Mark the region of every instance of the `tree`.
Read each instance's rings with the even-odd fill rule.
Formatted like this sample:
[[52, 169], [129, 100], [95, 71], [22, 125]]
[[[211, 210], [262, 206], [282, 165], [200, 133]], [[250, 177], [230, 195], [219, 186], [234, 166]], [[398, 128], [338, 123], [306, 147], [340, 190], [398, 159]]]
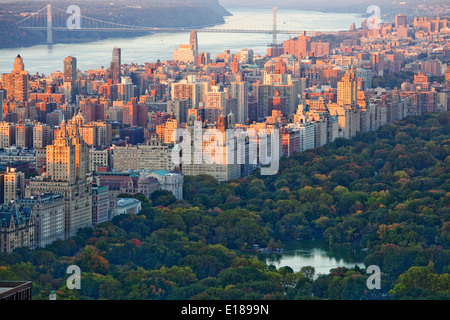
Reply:
[[175, 197], [172, 193], [166, 190], [158, 190], [153, 192], [150, 196], [152, 202], [154, 206], [168, 206], [176, 202], [176, 198]]
[[122, 284], [116, 279], [111, 276], [105, 276], [107, 277], [103, 278], [98, 288], [99, 296], [100, 299], [114, 300], [118, 300], [121, 299], [122, 295]]

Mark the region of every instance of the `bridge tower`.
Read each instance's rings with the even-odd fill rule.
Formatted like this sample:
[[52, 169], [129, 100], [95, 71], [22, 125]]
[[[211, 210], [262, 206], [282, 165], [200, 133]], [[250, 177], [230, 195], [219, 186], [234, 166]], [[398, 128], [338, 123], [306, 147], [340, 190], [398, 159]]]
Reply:
[[47, 4], [47, 43], [48, 45], [52, 45], [53, 43], [53, 38], [52, 19], [52, 13], [51, 4]]
[[277, 46], [277, 7], [274, 7], [273, 10], [273, 35], [272, 46], [275, 47]]

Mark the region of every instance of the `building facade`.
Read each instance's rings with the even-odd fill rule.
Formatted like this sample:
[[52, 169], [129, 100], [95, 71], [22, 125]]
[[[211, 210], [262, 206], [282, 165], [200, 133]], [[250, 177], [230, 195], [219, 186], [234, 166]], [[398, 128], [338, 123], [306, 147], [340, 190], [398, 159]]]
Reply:
[[24, 208], [20, 209], [18, 205], [14, 204], [11, 206], [4, 205], [0, 206], [0, 253], [11, 253], [14, 249], [22, 247], [34, 248], [35, 244], [35, 221], [34, 216], [31, 211]]

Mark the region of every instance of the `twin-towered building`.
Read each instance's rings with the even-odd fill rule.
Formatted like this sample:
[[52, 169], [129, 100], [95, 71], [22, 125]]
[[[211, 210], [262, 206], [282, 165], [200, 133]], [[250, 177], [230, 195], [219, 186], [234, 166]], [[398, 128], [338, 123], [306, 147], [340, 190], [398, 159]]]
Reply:
[[92, 227], [92, 184], [88, 177], [89, 165], [89, 150], [80, 133], [79, 128], [82, 121], [80, 117], [75, 117], [67, 122], [63, 121], [54, 141], [53, 144], [46, 147], [46, 167], [42, 175], [31, 181], [26, 190], [27, 197], [34, 195], [48, 193], [60, 193], [64, 196], [65, 204], [65, 236], [68, 237], [75, 235], [79, 228]]

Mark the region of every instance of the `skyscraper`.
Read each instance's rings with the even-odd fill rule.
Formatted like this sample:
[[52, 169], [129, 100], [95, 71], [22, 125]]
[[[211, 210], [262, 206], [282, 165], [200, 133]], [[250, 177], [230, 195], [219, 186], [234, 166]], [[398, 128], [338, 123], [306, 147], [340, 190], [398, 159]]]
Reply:
[[235, 119], [237, 123], [244, 124], [246, 123], [248, 116], [248, 89], [247, 82], [231, 82], [230, 87], [230, 98], [234, 98], [237, 99], [237, 105]]
[[405, 27], [407, 26], [407, 19], [406, 15], [402, 14], [398, 14], [400, 15], [396, 15], [395, 20], [395, 27], [400, 27], [398, 26]]
[[31, 181], [26, 190], [27, 198], [32, 195], [43, 194], [49, 192], [57, 192], [63, 194], [65, 201], [65, 238], [69, 237], [75, 234], [79, 228], [89, 227], [92, 226], [92, 186], [87, 177], [89, 162], [88, 163], [89, 150], [80, 133], [79, 128], [80, 120], [78, 115], [66, 123], [63, 119], [52, 145], [46, 146], [46, 171], [40, 176]]
[[110, 77], [112, 80], [113, 84], [119, 84], [121, 81], [121, 49], [116, 47], [114, 47], [112, 55], [112, 59], [110, 67]]
[[351, 107], [355, 107], [357, 102], [358, 95], [357, 84], [356, 74], [352, 66], [345, 74], [340, 82], [338, 82], [337, 95], [337, 103], [342, 106], [343, 105]]
[[26, 102], [29, 98], [28, 94], [29, 87], [28, 76], [28, 72], [24, 70], [24, 65], [22, 57], [19, 54], [15, 59], [14, 65], [12, 73], [8, 74], [2, 74], [2, 83], [4, 88], [7, 94], [6, 98], [11, 101]]
[[77, 60], [75, 57], [69, 56], [64, 59], [64, 69], [63, 76], [64, 84], [68, 90], [70, 87], [70, 94], [71, 100], [74, 101], [77, 91], [77, 87], [76, 83], [77, 79]]
[[194, 58], [197, 59], [198, 55], [198, 43], [197, 32], [193, 30], [190, 33], [190, 44], [192, 47], [193, 52], [194, 50]]

